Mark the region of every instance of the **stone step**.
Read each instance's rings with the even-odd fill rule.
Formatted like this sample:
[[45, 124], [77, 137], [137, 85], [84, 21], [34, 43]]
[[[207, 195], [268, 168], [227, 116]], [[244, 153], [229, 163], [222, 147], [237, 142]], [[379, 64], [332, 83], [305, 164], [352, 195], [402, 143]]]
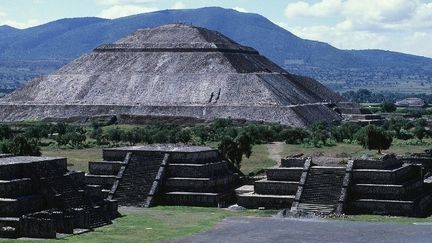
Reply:
[[407, 180], [411, 180], [415, 178], [421, 177], [421, 171], [417, 166], [409, 165], [407, 166], [403, 166], [399, 168], [391, 170], [373, 169], [354, 169], [352, 173], [352, 183], [359, 184], [366, 184], [370, 183], [377, 184], [404, 184]]
[[255, 193], [265, 195], [295, 195], [297, 191], [299, 182], [297, 181], [275, 181], [264, 179], [257, 181], [254, 183], [254, 187]]
[[232, 175], [227, 176], [215, 178], [194, 178], [172, 177], [165, 179], [164, 190], [167, 191], [178, 191], [199, 192], [219, 192], [227, 190], [228, 188], [232, 188], [232, 184], [236, 183], [236, 177]]
[[19, 237], [20, 229], [20, 218], [18, 217], [1, 217], [0, 220], [0, 229], [4, 229], [5, 230], [0, 230], [0, 238], [17, 238]]
[[329, 214], [335, 211], [336, 205], [322, 204], [317, 204], [303, 203], [299, 203], [297, 210], [302, 210], [300, 211], [308, 212], [324, 214]]
[[110, 189], [116, 180], [116, 176], [114, 175], [100, 175], [86, 174], [85, 177], [86, 184], [99, 185], [100, 185], [105, 189]]
[[290, 208], [295, 198], [295, 195], [267, 195], [257, 194], [253, 192], [248, 192], [250, 193], [245, 193], [238, 195], [238, 200], [237, 204], [246, 208], [253, 209], [261, 208], [272, 209], [279, 209]]
[[205, 177], [214, 177], [222, 175], [227, 175], [229, 172], [227, 165], [225, 161], [220, 162], [203, 164], [169, 164], [168, 166], [167, 175], [170, 177], [192, 177], [196, 178]]
[[241, 194], [250, 192], [254, 192], [254, 185], [244, 185], [242, 186], [241, 186], [235, 189], [236, 195], [240, 195]]
[[269, 180], [276, 181], [299, 181], [302, 173], [303, 172], [303, 168], [299, 167], [292, 167], [290, 168], [271, 168], [266, 170], [267, 179]]
[[117, 175], [120, 169], [124, 164], [122, 161], [90, 161], [88, 165], [89, 167], [89, 173], [95, 175]]
[[235, 199], [234, 190], [229, 192], [221, 193], [214, 193], [192, 192], [168, 192], [163, 194], [162, 203], [166, 205], [187, 206], [193, 206], [216, 207], [225, 207], [231, 205], [235, 203]]
[[43, 195], [34, 194], [30, 195], [23, 196], [16, 198], [0, 198], [0, 215], [4, 217], [16, 217], [28, 213], [42, 210], [45, 206], [45, 201]]
[[296, 167], [303, 168], [306, 160], [305, 158], [283, 158], [281, 161], [281, 167]]
[[423, 187], [423, 183], [421, 179], [417, 180], [413, 180], [408, 182], [403, 185], [385, 184], [355, 184], [351, 186], [350, 190], [350, 194], [352, 198], [367, 198], [374, 199], [397, 200], [403, 200], [414, 197], [420, 192], [422, 191]]
[[378, 214], [383, 215], [404, 216], [417, 216], [416, 205], [414, 201], [410, 200], [390, 200], [368, 199], [359, 199], [350, 202], [348, 208], [348, 213], [363, 214]]
[[0, 198], [3, 197], [17, 197], [26, 195], [34, 193], [34, 186], [30, 178], [21, 178], [23, 179], [5, 180], [0, 180]]

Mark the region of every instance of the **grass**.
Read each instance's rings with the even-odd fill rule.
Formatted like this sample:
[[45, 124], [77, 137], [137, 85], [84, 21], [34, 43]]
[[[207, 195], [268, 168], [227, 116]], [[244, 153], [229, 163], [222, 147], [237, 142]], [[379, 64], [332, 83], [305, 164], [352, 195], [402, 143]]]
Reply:
[[390, 223], [411, 224], [416, 223], [432, 223], [432, 217], [422, 218], [405, 217], [393, 216], [372, 215], [348, 215], [347, 219], [345, 220], [352, 221], [364, 221], [369, 222]]
[[[373, 150], [368, 150], [357, 144], [342, 143], [338, 143], [334, 146], [324, 146], [320, 148], [312, 148], [301, 144], [297, 145], [283, 144], [283, 150], [281, 156], [283, 157], [294, 154], [298, 154], [302, 153], [306, 155], [317, 156], [342, 157], [360, 157], [363, 155], [369, 155], [373, 156], [377, 155], [377, 151]], [[409, 145], [405, 144], [400, 140], [395, 139], [394, 142], [395, 145], [391, 146], [389, 150], [384, 150], [383, 153], [394, 153], [398, 155], [404, 155], [409, 153], [422, 152], [426, 149], [428, 149], [432, 146], [428, 145]]]
[[48, 147], [44, 147], [42, 150], [42, 156], [61, 157], [66, 157], [68, 160], [68, 166], [70, 170], [83, 171], [88, 172], [88, 161], [97, 161], [102, 159], [102, 148], [97, 148], [75, 149], [61, 149]]
[[[65, 242], [91, 242], [95, 243], [100, 242], [155, 242], [179, 238], [195, 234], [209, 230], [218, 222], [226, 217], [237, 216], [246, 216], [265, 217], [276, 213], [276, 211], [244, 210], [246, 211], [229, 211], [224, 209], [214, 208], [190, 207], [162, 206], [147, 209], [137, 208], [122, 208], [121, 212], [126, 216], [114, 220], [113, 224], [105, 227], [97, 228], [94, 232], [73, 236], [67, 237], [61, 240]], [[11, 240], [6, 242], [23, 242], [21, 241], [15, 241]], [[57, 242], [54, 240], [48, 240], [45, 242]]]
[[242, 162], [241, 169], [243, 173], [248, 174], [251, 172], [257, 171], [261, 169], [263, 169], [277, 165], [277, 161], [271, 160], [267, 145], [263, 144], [260, 145], [257, 145], [253, 146], [252, 153], [250, 157], [248, 158], [244, 157]]

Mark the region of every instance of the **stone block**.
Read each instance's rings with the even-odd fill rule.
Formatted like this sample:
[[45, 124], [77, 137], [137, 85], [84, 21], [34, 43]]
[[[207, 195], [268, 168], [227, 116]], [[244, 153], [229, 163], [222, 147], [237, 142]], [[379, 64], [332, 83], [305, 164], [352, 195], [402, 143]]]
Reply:
[[294, 167], [290, 168], [271, 168], [266, 170], [267, 178], [268, 180], [277, 181], [299, 181], [303, 170], [303, 168], [297, 167]]
[[215, 177], [221, 175], [225, 175], [229, 172], [226, 163], [227, 162], [215, 162], [217, 163], [199, 164], [174, 164], [170, 163], [168, 166], [168, 176], [173, 177], [187, 177], [191, 178], [210, 177]]
[[96, 162], [93, 161], [89, 162], [89, 172], [90, 174], [99, 175], [117, 175], [120, 169], [123, 164], [123, 162], [119, 161], [104, 161]]
[[246, 193], [238, 195], [238, 200], [237, 204], [246, 208], [255, 209], [263, 207], [267, 209], [281, 209], [290, 208], [294, 200], [295, 196], [291, 195], [264, 195], [253, 193]]
[[303, 167], [306, 160], [305, 158], [285, 158], [281, 159], [281, 167]]
[[263, 179], [255, 182], [254, 187], [255, 193], [263, 195], [295, 195], [297, 191], [299, 182], [297, 181], [273, 181], [265, 179]]

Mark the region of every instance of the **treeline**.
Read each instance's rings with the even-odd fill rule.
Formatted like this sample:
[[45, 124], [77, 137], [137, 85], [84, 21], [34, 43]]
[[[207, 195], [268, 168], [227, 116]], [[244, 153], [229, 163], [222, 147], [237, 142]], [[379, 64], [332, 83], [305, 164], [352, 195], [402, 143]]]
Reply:
[[40, 146], [55, 146], [72, 149], [99, 146], [112, 146], [159, 143], [179, 143], [201, 145], [212, 143], [217, 144], [226, 155], [230, 154], [233, 164], [239, 164], [242, 156], [236, 154], [239, 150], [242, 155], [249, 155], [251, 145], [282, 141], [288, 144], [300, 144], [311, 147], [333, 146], [339, 143], [357, 143], [367, 148], [380, 150], [388, 148], [394, 139], [408, 140], [415, 139], [420, 142], [425, 138], [432, 137], [431, 131], [426, 128], [428, 123], [423, 119], [418, 119], [414, 121], [403, 119], [391, 119], [381, 126], [362, 126], [356, 123], [346, 123], [336, 126], [324, 123], [318, 123], [307, 129], [303, 128], [295, 128], [274, 124], [247, 124], [239, 125], [228, 119], [216, 119], [212, 122], [190, 126], [156, 124], [137, 126], [115, 125], [118, 121], [114, 118], [107, 122], [95, 122], [85, 125], [61, 123], [49, 123], [43, 122], [21, 123], [9, 125], [0, 125], [0, 152], [21, 155], [40, 155]]
[[432, 104], [432, 94], [413, 94], [395, 93], [391, 92], [375, 93], [370, 91], [366, 89], [360, 89], [357, 91], [348, 91], [341, 94], [343, 96], [347, 99], [352, 102], [363, 103], [381, 103], [386, 101], [395, 103], [393, 102], [407, 98], [420, 98], [429, 104]]

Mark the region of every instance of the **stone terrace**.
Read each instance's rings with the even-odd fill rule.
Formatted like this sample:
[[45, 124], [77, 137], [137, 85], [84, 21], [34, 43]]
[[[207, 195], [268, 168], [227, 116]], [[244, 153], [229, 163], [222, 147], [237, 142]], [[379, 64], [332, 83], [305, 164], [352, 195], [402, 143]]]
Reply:
[[57, 233], [68, 234], [79, 233], [83, 231], [104, 225], [109, 224], [113, 218], [118, 216], [116, 201], [103, 199], [99, 187], [86, 187], [83, 172], [72, 172], [67, 170], [67, 162], [65, 158], [32, 157], [15, 157], [8, 155], [0, 155], [0, 237], [13, 238], [25, 237], [44, 238], [56, 238]]
[[339, 163], [335, 166], [323, 166], [314, 164], [312, 158], [288, 158], [282, 159], [281, 167], [266, 170], [267, 178], [255, 182], [253, 189], [247, 186], [237, 189], [238, 199], [238, 204], [247, 208], [274, 208], [278, 209], [289, 208], [294, 212], [300, 211], [324, 214], [334, 213], [363, 214], [376, 214], [410, 216], [424, 216], [431, 213], [432, 199], [432, 187], [430, 183], [425, 183], [425, 172], [430, 169], [424, 165], [430, 165], [424, 156], [418, 160], [414, 158], [407, 159], [388, 158], [381, 160], [349, 160], [347, 164], [343, 166]]
[[149, 207], [155, 205], [225, 206], [235, 201], [234, 189], [238, 182], [238, 176], [229, 169], [226, 161], [223, 161], [218, 151], [207, 147], [172, 145], [167, 144], [163, 145], [153, 145], [106, 149], [103, 152], [104, 161], [88, 163], [90, 173], [86, 175], [87, 185], [101, 185], [109, 199], [117, 199], [121, 205], [128, 205]]

